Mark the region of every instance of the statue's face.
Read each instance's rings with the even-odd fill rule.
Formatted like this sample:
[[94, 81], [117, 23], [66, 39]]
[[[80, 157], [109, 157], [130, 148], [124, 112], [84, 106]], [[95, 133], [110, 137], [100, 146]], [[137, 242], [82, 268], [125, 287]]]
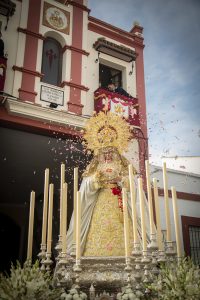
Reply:
[[99, 164], [97, 168], [97, 170], [101, 172], [104, 176], [106, 181], [107, 180], [112, 180], [118, 177], [121, 171], [122, 166], [121, 165], [121, 160], [117, 150], [116, 150], [112, 148], [108, 148], [101, 152], [99, 156]]

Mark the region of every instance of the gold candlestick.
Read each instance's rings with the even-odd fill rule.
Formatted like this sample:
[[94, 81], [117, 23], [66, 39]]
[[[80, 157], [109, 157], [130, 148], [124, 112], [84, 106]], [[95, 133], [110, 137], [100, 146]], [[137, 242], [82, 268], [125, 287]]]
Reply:
[[29, 218], [29, 222], [28, 237], [28, 241], [27, 256], [27, 260], [31, 261], [32, 259], [32, 253], [33, 237], [33, 233], [34, 221], [34, 217], [35, 201], [35, 192], [33, 191], [31, 191], [30, 199], [30, 203]]
[[146, 169], [146, 175], [147, 185], [148, 201], [149, 214], [150, 226], [150, 231], [151, 237], [154, 233], [155, 235], [155, 230], [153, 216], [153, 211], [152, 200], [151, 183], [150, 176], [149, 165], [149, 161], [147, 160], [145, 161]]
[[45, 175], [44, 192], [44, 199], [43, 210], [43, 214], [42, 231], [42, 238], [41, 243], [42, 245], [46, 245], [47, 228], [47, 217], [48, 201], [48, 197], [49, 181], [49, 168], [45, 169]]
[[157, 241], [159, 250], [162, 250], [163, 251], [162, 234], [161, 229], [160, 212], [160, 208], [158, 196], [157, 179], [155, 178], [153, 178], [154, 197], [155, 201], [156, 218], [157, 230]]
[[146, 232], [145, 217], [145, 213], [144, 200], [143, 191], [142, 178], [138, 178], [139, 195], [140, 205], [141, 224], [142, 238], [142, 243], [143, 251], [147, 251], [147, 247]]
[[136, 201], [135, 188], [133, 172], [133, 166], [131, 165], [129, 165], [129, 176], [130, 188], [131, 200], [132, 212], [133, 230], [133, 236], [135, 245], [137, 242], [138, 244], [138, 240], [137, 223], [137, 216]]
[[63, 186], [63, 194], [62, 205], [63, 203], [62, 209], [63, 213], [62, 211], [63, 216], [62, 225], [62, 252], [65, 253], [66, 253], [67, 243], [66, 237], [67, 229], [67, 183], [64, 183]]
[[74, 228], [73, 241], [75, 246], [76, 240], [76, 221], [77, 215], [76, 217], [77, 213], [77, 199], [78, 183], [78, 168], [76, 168], [78, 167], [74, 168]]
[[50, 184], [49, 189], [49, 203], [48, 220], [48, 226], [47, 243], [47, 253], [50, 254], [51, 254], [52, 237], [52, 225], [53, 209], [53, 201], [54, 185], [52, 184]]
[[174, 215], [175, 231], [176, 240], [177, 254], [177, 255], [179, 259], [182, 255], [181, 247], [180, 232], [179, 218], [178, 213], [177, 203], [177, 199], [175, 187], [171, 187], [172, 195], [173, 211]]
[[125, 250], [125, 254], [126, 258], [130, 257], [130, 252], [129, 231], [128, 217], [127, 202], [127, 193], [126, 188], [124, 188], [122, 189], [123, 205], [124, 223], [124, 234]]
[[78, 265], [80, 264], [81, 250], [81, 194], [79, 190], [77, 193], [77, 210], [76, 227], [76, 264]]
[[65, 166], [62, 162], [61, 167], [61, 171], [60, 186], [60, 236], [62, 236], [62, 201], [63, 189], [63, 185], [65, 181]]
[[167, 241], [171, 241], [171, 232], [170, 215], [169, 206], [168, 189], [167, 175], [166, 166], [166, 162], [163, 162], [163, 178], [164, 192], [165, 208], [166, 225], [166, 239]]

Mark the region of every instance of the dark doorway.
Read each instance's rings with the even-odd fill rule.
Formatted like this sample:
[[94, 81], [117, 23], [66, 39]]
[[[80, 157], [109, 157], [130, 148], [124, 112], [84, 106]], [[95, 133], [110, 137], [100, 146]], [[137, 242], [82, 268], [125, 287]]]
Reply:
[[[18, 242], [20, 239], [20, 257], [18, 256], [17, 249], [11, 258], [6, 256], [9, 262], [6, 262], [3, 255], [0, 256], [0, 265], [5, 264], [4, 267], [9, 265], [11, 259], [18, 258], [22, 262], [26, 259], [27, 251], [27, 238], [29, 211], [30, 191], [34, 190], [36, 195], [35, 208], [34, 234], [33, 251], [33, 260], [35, 260], [40, 249], [43, 203], [44, 181], [44, 172], [47, 167], [50, 171], [50, 183], [54, 183], [54, 198], [53, 221], [53, 248], [58, 240], [59, 223], [60, 183], [60, 169], [61, 163], [65, 163], [66, 169], [66, 181], [68, 184], [68, 223], [73, 209], [73, 175], [74, 167], [79, 167], [79, 185], [81, 181], [81, 175], [87, 164], [89, 163], [90, 157], [85, 154], [81, 141], [70, 136], [58, 136], [54, 132], [51, 137], [38, 134], [17, 130], [0, 127], [0, 168], [1, 172], [0, 191], [0, 212], [9, 216], [19, 224], [22, 232], [17, 234], [12, 234], [12, 249], [16, 243], [16, 249], [18, 248]], [[4, 226], [4, 220], [1, 220], [4, 230], [10, 230], [11, 226], [5, 225], [9, 223], [7, 220]], [[3, 243], [1, 238], [1, 247], [5, 247], [4, 241]], [[20, 238], [18, 236], [21, 234]]]
[[20, 228], [12, 219], [5, 215], [1, 213], [0, 214], [0, 238], [1, 242], [0, 253], [1, 258], [0, 265], [0, 272], [8, 271], [9, 270], [11, 265], [11, 261], [14, 262], [19, 258], [20, 238]]

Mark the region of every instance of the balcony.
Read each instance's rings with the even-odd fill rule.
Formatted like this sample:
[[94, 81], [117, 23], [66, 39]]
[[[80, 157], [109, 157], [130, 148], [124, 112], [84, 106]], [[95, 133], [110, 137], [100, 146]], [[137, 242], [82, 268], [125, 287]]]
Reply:
[[120, 115], [126, 119], [129, 123], [131, 125], [135, 127], [140, 127], [139, 114], [139, 110], [138, 99], [136, 98], [130, 97], [130, 98], [125, 96], [118, 93], [112, 92], [106, 89], [102, 88], [98, 88], [94, 93], [94, 107], [96, 112], [103, 111], [110, 111], [119, 115]]

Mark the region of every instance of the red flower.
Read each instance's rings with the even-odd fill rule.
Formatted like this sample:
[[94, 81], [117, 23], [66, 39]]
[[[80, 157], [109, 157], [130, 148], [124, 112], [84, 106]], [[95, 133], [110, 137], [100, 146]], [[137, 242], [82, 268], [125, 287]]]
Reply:
[[116, 195], [121, 196], [121, 189], [118, 187], [113, 187], [115, 188], [111, 188], [113, 194]]

